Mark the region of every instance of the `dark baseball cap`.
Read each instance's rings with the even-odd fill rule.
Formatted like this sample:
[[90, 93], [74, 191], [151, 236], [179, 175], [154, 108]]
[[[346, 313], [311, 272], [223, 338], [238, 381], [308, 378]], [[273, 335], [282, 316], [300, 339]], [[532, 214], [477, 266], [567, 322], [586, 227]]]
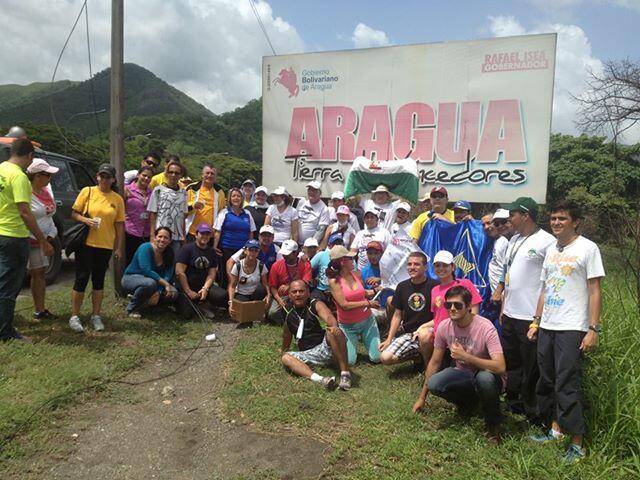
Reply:
[[530, 213], [533, 217], [537, 216], [539, 209], [538, 205], [536, 201], [530, 197], [519, 197], [513, 202], [502, 206], [506, 209], [510, 211], [515, 211], [523, 213]]
[[98, 175], [102, 174], [106, 174], [110, 176], [115, 178], [116, 174], [116, 169], [112, 165], [107, 163], [104, 163], [100, 165], [97, 173]]
[[445, 187], [441, 186], [436, 186], [431, 189], [430, 195], [437, 193], [442, 194], [448, 197], [448, 193]]

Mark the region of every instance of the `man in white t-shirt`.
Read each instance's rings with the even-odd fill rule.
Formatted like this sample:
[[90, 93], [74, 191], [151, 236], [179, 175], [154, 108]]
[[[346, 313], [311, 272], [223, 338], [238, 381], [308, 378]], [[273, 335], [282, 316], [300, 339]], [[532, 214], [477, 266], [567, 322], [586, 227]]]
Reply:
[[508, 405], [514, 413], [523, 413], [533, 420], [537, 420], [535, 389], [539, 374], [536, 359], [536, 347], [527, 338], [527, 331], [534, 314], [541, 288], [539, 277], [547, 250], [555, 243], [555, 238], [536, 224], [538, 205], [531, 197], [522, 197], [505, 207], [509, 210], [511, 223], [517, 234], [512, 237], [507, 248], [505, 271], [502, 281], [504, 288], [503, 309], [501, 318], [502, 332], [502, 342], [507, 368], [507, 379], [506, 396]]
[[[345, 205], [344, 194], [342, 191], [335, 191], [331, 196], [330, 206], [328, 207], [329, 211], [330, 220], [331, 224], [338, 222], [337, 209], [341, 206]], [[348, 223], [350, 227], [354, 230], [354, 234], [360, 230], [360, 226], [357, 217], [353, 212], [349, 212], [349, 218]]]
[[357, 233], [351, 245], [351, 251], [358, 254], [357, 268], [361, 270], [369, 264], [367, 253], [367, 245], [372, 241], [377, 241], [381, 243], [385, 249], [391, 240], [391, 236], [389, 231], [378, 225], [378, 210], [372, 209], [365, 211], [364, 219], [365, 228]]
[[371, 192], [371, 199], [364, 200], [361, 202], [361, 206], [365, 212], [369, 210], [375, 210], [378, 214], [379, 226], [390, 232], [392, 226], [395, 220], [395, 211], [398, 205], [401, 201], [399, 200], [391, 201], [391, 195], [387, 187], [383, 185], [379, 185], [376, 189]]
[[572, 202], [560, 201], [551, 208], [550, 226], [557, 239], [556, 245], [547, 251], [540, 277], [542, 288], [533, 322], [529, 326], [528, 337], [533, 341], [537, 340], [537, 360], [540, 371], [540, 377], [536, 391], [539, 410], [543, 421], [552, 428], [546, 434], [529, 437], [539, 443], [561, 439], [564, 434], [571, 435], [571, 442], [565, 454], [565, 461], [572, 463], [584, 457], [583, 436], [586, 431], [583, 413], [582, 386], [582, 374], [583, 354], [597, 348], [600, 329], [601, 297], [601, 281], [605, 274], [599, 249], [595, 243], [579, 235], [576, 230], [581, 217], [580, 209]]
[[395, 221], [391, 227], [390, 233], [393, 238], [401, 236], [411, 238], [409, 233], [411, 228], [410, 213], [411, 209], [410, 205], [406, 202], [400, 202], [397, 206], [395, 214]]
[[319, 243], [323, 240], [326, 229], [330, 222], [329, 211], [326, 205], [321, 199], [321, 183], [317, 181], [311, 181], [306, 185], [307, 189], [307, 198], [299, 201], [296, 209], [298, 214], [300, 234], [298, 240], [299, 245], [303, 245], [308, 238], [315, 238]]

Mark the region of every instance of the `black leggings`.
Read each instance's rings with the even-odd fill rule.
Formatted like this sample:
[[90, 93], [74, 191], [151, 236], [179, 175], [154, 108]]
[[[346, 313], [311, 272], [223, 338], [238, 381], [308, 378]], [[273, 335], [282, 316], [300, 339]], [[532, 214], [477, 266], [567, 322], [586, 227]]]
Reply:
[[104, 289], [104, 281], [106, 272], [108, 268], [110, 259], [112, 254], [112, 250], [84, 245], [75, 252], [75, 266], [76, 272], [73, 290], [80, 292], [84, 292], [91, 277], [93, 290], [99, 291]]
[[130, 264], [136, 251], [138, 247], [144, 243], [149, 241], [149, 237], [139, 237], [135, 236], [125, 233], [125, 241], [126, 263], [126, 267]]

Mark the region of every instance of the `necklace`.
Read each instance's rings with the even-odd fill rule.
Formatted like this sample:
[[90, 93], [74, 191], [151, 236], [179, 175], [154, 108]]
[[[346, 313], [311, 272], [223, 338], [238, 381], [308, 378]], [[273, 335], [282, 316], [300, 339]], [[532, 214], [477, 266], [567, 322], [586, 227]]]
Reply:
[[580, 235], [578, 234], [566, 244], [564, 245], [556, 244], [556, 249], [561, 253], [568, 247], [574, 243], [578, 238]]

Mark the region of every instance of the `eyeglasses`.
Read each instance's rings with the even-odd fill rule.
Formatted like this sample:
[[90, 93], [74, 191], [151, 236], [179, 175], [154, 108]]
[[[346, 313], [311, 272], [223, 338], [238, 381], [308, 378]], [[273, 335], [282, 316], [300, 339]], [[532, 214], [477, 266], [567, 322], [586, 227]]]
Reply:
[[461, 302], [452, 302], [446, 301], [444, 304], [446, 310], [450, 310], [453, 309], [458, 311], [463, 309], [465, 305]]
[[180, 175], [183, 173], [180, 171], [175, 171], [169, 170], [168, 172], [167, 170], [167, 175]]
[[430, 198], [435, 199], [442, 199], [446, 197], [444, 194], [439, 193], [435, 193], [430, 195]]

